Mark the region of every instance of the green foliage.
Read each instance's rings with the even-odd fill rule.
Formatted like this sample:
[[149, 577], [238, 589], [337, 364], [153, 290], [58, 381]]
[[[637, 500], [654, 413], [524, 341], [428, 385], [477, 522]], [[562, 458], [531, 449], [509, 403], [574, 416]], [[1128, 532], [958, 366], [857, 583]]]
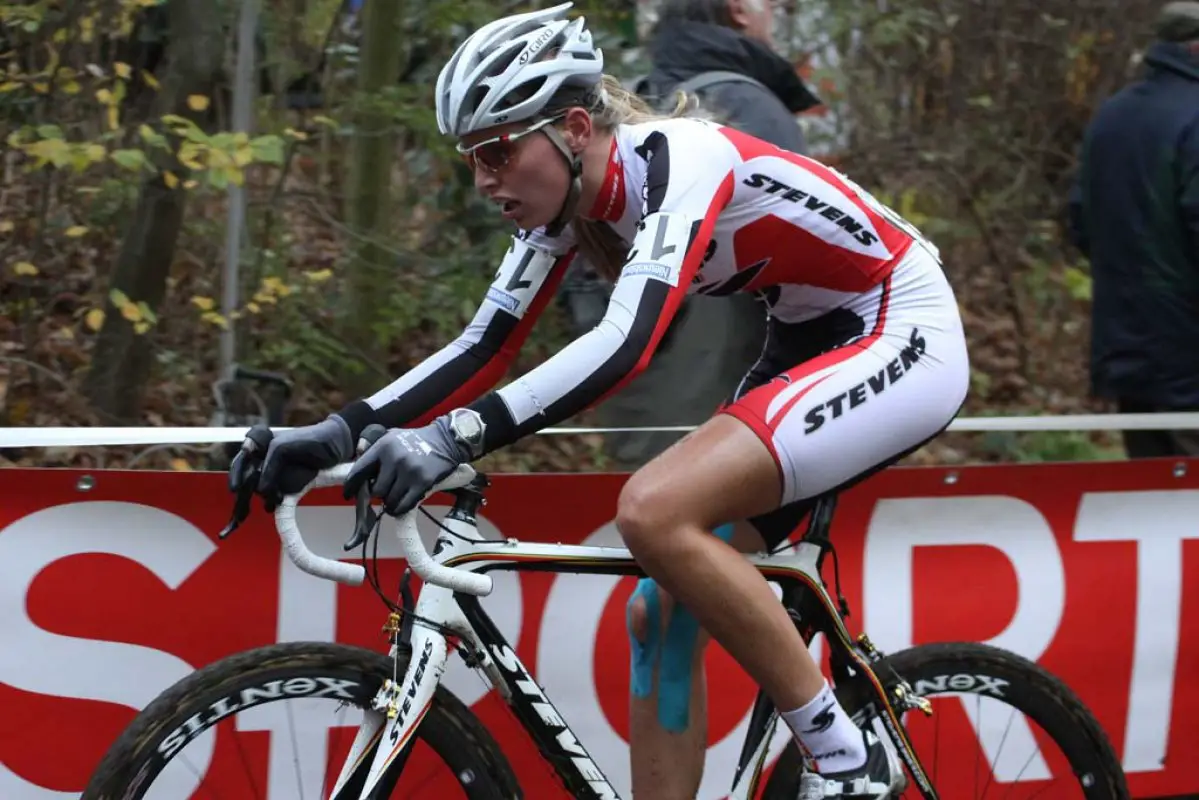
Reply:
[[[239, 362], [286, 372], [299, 388], [295, 418], [308, 419], [339, 402], [340, 378], [356, 371], [380, 386], [447, 342], [472, 318], [506, 246], [510, 227], [474, 189], [472, 177], [435, 124], [433, 88], [438, 71], [462, 38], [498, 8], [484, 1], [405, 3], [399, 75], [377, 92], [359, 92], [360, 26], [335, 17], [341, 0], [263, 1], [258, 79], [273, 84], [256, 100], [251, 134], [231, 131], [233, 57], [226, 57], [224, 82], [209, 96], [182, 97], [187, 111], [162, 112], [181, 99], [162, 65], [169, 62], [171, 5], [146, 0], [0, 1], [0, 116], [13, 182], [0, 196], [0, 347], [59, 377], [75, 398], [106, 313], [120, 315], [155, 348], [146, 419], [154, 423], [208, 423], [219, 333], [236, 326]], [[127, 233], [147, 223], [137, 215], [147, 193], [178, 193], [188, 199], [164, 303], [155, 307], [109, 287]], [[395, 162], [390, 172], [391, 224], [381, 236], [355, 228], [348, 213], [350, 154], [361, 136], [395, 139]], [[370, 332], [387, 345], [379, 359], [366, 355], [339, 334], [332, 312], [346, 294], [350, 255], [365, 238], [373, 241], [372, 281], [385, 310]], [[241, 186], [247, 199], [240, 299], [231, 310], [221, 305], [228, 189]], [[565, 342], [565, 331], [552, 306], [527, 343], [517, 369], [525, 369]], [[52, 424], [96, 424], [75, 400], [35, 406]], [[235, 41], [238, 3], [221, 2], [211, 6]], [[601, 27], [617, 15], [601, 3], [583, 2], [579, 9]], [[166, 61], [147, 62], [146, 43], [166, 46]], [[19, 424], [33, 420], [26, 414], [9, 414], [0, 391], [0, 418]], [[618, 46], [601, 30], [614, 69], [619, 66]], [[10, 381], [10, 401], [24, 391]], [[9, 378], [0, 358], [0, 387]]]
[[[0, 4], [0, 22], [11, 48], [4, 55], [4, 79], [0, 86], [0, 111], [9, 130], [5, 144], [25, 157], [17, 163], [25, 173], [42, 175], [56, 202], [65, 191], [74, 193], [73, 203], [49, 210], [105, 225], [127, 209], [140, 180], [148, 174], [160, 174], [167, 188], [225, 187], [228, 183], [244, 183], [246, 168], [256, 164], [282, 165], [284, 145], [280, 135], [268, 134], [249, 139], [243, 134], [219, 133], [209, 138], [192, 120], [172, 115], [145, 121], [121, 119], [133, 85], [143, 92], [156, 93], [161, 89], [155, 76], [143, 71], [137, 76], [128, 64], [118, 60], [102, 65], [81, 60], [80, 46], [102, 42], [111, 50], [130, 35], [137, 11], [160, 4], [154, 1], [93, 2], [72, 4], [73, 13], [64, 13], [57, 3]], [[25, 241], [13, 243], [20, 256], [21, 243], [42, 251], [58, 249], [50, 239], [57, 228], [45, 220], [32, 220], [21, 230]], [[30, 102], [38, 99], [48, 113], [29, 116]], [[208, 97], [188, 98], [192, 109], [207, 108]]]
[[1022, 433], [990, 433], [983, 436], [980, 449], [986, 459], [1004, 462], [1028, 463], [1067, 462], [1121, 460], [1125, 457], [1118, 434], [1077, 431], [1045, 431]]
[[[259, 63], [272, 89], [256, 99], [252, 134], [231, 132], [232, 70], [211, 97], [192, 96], [183, 115], [161, 114], [162, 74], [141, 69], [137, 48], [148, 41], [169, 43], [155, 0], [0, 1], [0, 114], [14, 183], [0, 194], [0, 344], [72, 380], [86, 362], [108, 302], [156, 345], [161, 414], [180, 424], [204, 424], [219, 332], [236, 325], [241, 362], [285, 372], [301, 387], [295, 420], [308, 420], [338, 401], [339, 375], [356, 371], [381, 385], [443, 345], [469, 322], [507, 244], [510, 228], [475, 190], [471, 176], [435, 123], [433, 89], [438, 72], [456, 45], [480, 23], [513, 8], [479, 0], [404, 2], [399, 75], [376, 93], [357, 90], [362, 39], [356, 25], [337, 17], [341, 0], [263, 1]], [[1088, 266], [1067, 243], [1060, 222], [1077, 142], [1097, 98], [1124, 78], [1144, 0], [1122, 7], [1044, 0], [1038, 7], [953, 0], [879, 4], [822, 1], [784, 5], [778, 39], [794, 38], [793, 61], [826, 53], [809, 77], [830, 113], [804, 122], [824, 156], [917, 225], [937, 243], [967, 322], [972, 354], [972, 391], [967, 411], [1085, 411], [1086, 318], [1091, 288]], [[167, 300], [157, 312], [108, 291], [107, 277], [125, 232], [135, 224], [138, 192], [146, 184], [189, 198]], [[363, 136], [396, 140], [389, 182], [392, 213], [385, 234], [357, 229], [350, 221], [350, 152]], [[364, 241], [372, 243], [369, 269], [383, 312], [369, 332], [386, 346], [379, 357], [368, 356], [338, 333], [333, 312], [347, 294], [349, 260]], [[991, 459], [1091, 458], [1109, 452], [1110, 441], [1082, 435], [1046, 434], [981, 441], [978, 452]], [[594, 26], [611, 72], [623, 79], [649, 68], [644, 52], [622, 50], [631, 30], [621, 4], [583, 0], [576, 7]], [[232, 310], [220, 307], [229, 187], [242, 187], [247, 200], [240, 300]], [[552, 306], [526, 347], [517, 372], [565, 343], [566, 333]], [[213, 3], [234, 39], [237, 3]], [[595, 459], [594, 444], [577, 444], [570, 457]]]

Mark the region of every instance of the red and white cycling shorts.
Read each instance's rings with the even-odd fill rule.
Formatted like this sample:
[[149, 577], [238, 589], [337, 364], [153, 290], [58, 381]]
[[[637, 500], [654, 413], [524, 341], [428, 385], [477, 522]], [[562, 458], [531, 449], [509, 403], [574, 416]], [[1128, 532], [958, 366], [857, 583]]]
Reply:
[[[883, 283], [831, 312], [803, 322], [787, 322], [772, 314], [763, 356], [738, 387], [732, 401], [719, 410], [749, 425], [770, 451], [779, 467], [783, 507], [844, 487], [911, 452], [946, 428], [964, 403], [969, 383], [969, 364], [965, 338], [954, 295], [938, 263], [926, 249], [912, 246]], [[788, 287], [782, 286], [772, 307], [786, 310]], [[787, 532], [761, 532], [769, 540]]]

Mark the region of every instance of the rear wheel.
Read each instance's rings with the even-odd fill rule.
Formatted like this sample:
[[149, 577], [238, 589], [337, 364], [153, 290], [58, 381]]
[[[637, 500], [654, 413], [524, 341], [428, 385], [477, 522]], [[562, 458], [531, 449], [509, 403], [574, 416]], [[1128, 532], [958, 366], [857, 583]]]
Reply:
[[[995, 796], [1019, 798], [1046, 797], [1094, 800], [1126, 800], [1129, 796], [1121, 765], [1104, 732], [1085, 705], [1062, 681], [1031, 661], [999, 648], [973, 643], [948, 643], [918, 646], [889, 655], [883, 660], [921, 696], [929, 698], [933, 711], [931, 718], [919, 711], [909, 711], [903, 719], [922, 767], [942, 800]], [[795, 800], [804, 763], [793, 741], [778, 760], [763, 795], [770, 800]], [[868, 719], [873, 713], [871, 694], [858, 685], [837, 688], [844, 708], [856, 719]], [[905, 799], [922, 796], [909, 774]], [[876, 669], [882, 678], [887, 672], [881, 664]]]
[[[213, 663], [167, 689], [135, 718], [102, 759], [80, 800], [184, 799], [193, 797], [294, 798], [298, 800], [326, 798], [335, 783], [365, 711], [385, 680], [404, 675], [407, 655], [395, 661], [383, 654], [348, 646], [316, 642], [294, 642], [250, 650]], [[420, 723], [413, 749], [391, 797], [409, 797], [418, 790], [473, 800], [503, 800], [520, 796], [516, 781], [498, 745], [474, 715], [444, 687], [438, 687], [431, 708]]]

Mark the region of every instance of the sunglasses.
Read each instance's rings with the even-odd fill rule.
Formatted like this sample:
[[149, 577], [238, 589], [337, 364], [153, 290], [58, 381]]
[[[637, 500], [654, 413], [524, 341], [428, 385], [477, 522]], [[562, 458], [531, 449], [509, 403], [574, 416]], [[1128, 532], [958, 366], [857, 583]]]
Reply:
[[467, 164], [473, 170], [477, 164], [489, 173], [498, 173], [505, 170], [511, 166], [517, 155], [517, 141], [521, 138], [537, 131], [557, 121], [562, 116], [557, 116], [542, 120], [522, 130], [504, 134], [484, 140], [470, 147], [464, 148], [460, 143], [456, 145], [456, 149], [463, 157]]

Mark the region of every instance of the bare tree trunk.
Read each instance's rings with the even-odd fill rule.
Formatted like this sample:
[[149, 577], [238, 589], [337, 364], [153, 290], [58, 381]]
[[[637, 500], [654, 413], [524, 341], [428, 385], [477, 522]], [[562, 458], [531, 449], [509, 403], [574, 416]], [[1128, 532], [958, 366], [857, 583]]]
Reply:
[[[123, 292], [132, 303], [144, 302], [155, 313], [162, 300], [184, 214], [186, 192], [180, 187], [168, 188], [159, 173], [142, 182], [137, 207], [123, 241], [112, 273], [111, 288]], [[165, 76], [155, 116], [169, 112], [190, 118], [205, 128], [212, 113], [191, 111], [186, 101], [190, 94], [212, 96], [221, 69], [224, 43], [220, 12], [212, 0], [171, 0], [168, 9], [170, 29]], [[83, 389], [96, 411], [114, 420], [133, 422], [137, 417], [152, 361], [152, 347], [149, 337], [136, 331], [109, 299], [90, 368]], [[172, 164], [176, 176], [186, 171]]]
[[[390, 183], [397, 142], [392, 116], [378, 107], [377, 94], [397, 80], [405, 52], [401, 27], [404, 5], [400, 0], [368, 0], [363, 11], [363, 39], [358, 69], [358, 111], [355, 117], [355, 137], [352, 147], [347, 204], [347, 214], [355, 239], [339, 321], [342, 336], [367, 358], [376, 363], [382, 363], [384, 348], [375, 330], [387, 298], [387, 275], [396, 268], [396, 255], [384, 246], [391, 228], [391, 200]], [[342, 375], [347, 391], [360, 392], [376, 388], [377, 378], [372, 372]]]

